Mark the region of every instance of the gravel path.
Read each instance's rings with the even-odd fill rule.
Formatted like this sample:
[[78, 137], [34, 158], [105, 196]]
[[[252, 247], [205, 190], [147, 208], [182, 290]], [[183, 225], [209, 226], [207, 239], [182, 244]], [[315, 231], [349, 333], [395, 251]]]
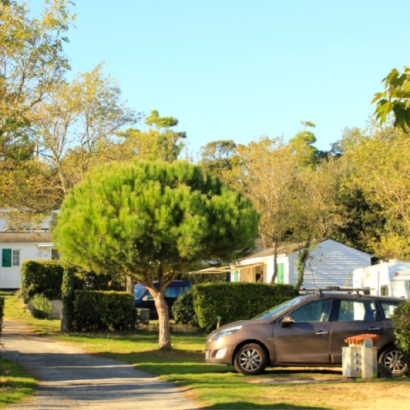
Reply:
[[123, 363], [88, 354], [76, 347], [52, 339], [35, 336], [27, 325], [15, 321], [5, 320], [2, 335], [4, 346], [2, 350], [2, 357], [18, 363], [26, 368], [40, 380], [36, 395], [27, 401], [8, 407], [8, 409], [36, 410], [67, 409], [148, 409], [152, 410], [161, 409], [168, 409], [183, 410], [196, 408], [194, 404], [183, 397], [176, 387], [170, 383], [162, 381], [148, 374]]

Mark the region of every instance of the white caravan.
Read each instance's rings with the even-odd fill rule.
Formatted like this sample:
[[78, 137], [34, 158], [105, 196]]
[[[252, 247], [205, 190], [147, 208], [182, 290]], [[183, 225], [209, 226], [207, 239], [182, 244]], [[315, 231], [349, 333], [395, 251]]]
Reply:
[[354, 270], [352, 274], [353, 278], [353, 287], [358, 288], [371, 288], [370, 294], [373, 295], [379, 296], [402, 297], [408, 299], [410, 298], [410, 263], [398, 262], [388, 262]]

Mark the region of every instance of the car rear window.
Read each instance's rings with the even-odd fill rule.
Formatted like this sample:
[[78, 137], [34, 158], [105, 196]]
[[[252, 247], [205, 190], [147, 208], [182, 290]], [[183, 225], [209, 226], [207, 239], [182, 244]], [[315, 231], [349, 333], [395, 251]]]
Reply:
[[376, 320], [377, 316], [377, 312], [375, 302], [371, 300], [340, 300], [340, 305], [338, 319], [340, 321], [372, 321]]
[[381, 302], [382, 312], [383, 310], [384, 319], [391, 319], [391, 316], [394, 312], [397, 307], [400, 303], [401, 302]]

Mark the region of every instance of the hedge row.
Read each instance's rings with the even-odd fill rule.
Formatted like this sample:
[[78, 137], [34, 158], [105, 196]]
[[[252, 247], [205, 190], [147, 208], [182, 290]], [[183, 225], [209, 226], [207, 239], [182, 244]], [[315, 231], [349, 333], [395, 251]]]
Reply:
[[21, 270], [21, 278], [20, 297], [26, 300], [30, 299], [37, 294], [42, 294], [49, 300], [61, 299], [61, 286], [63, 277], [64, 269], [57, 261], [40, 261], [28, 260], [23, 262]]
[[2, 322], [4, 314], [4, 298], [1, 298], [0, 296], [0, 335], [1, 337], [2, 323]]
[[292, 285], [278, 284], [244, 283], [213, 283], [209, 284], [202, 284], [194, 286], [194, 294], [193, 299], [194, 307], [200, 327], [208, 332], [216, 328], [217, 320], [217, 316], [221, 317], [221, 325], [228, 324], [240, 320], [247, 320], [271, 308], [295, 297], [296, 291]]
[[[62, 295], [61, 290], [65, 269], [60, 265], [59, 261], [39, 261], [29, 260], [22, 263], [20, 295], [24, 299], [30, 299], [37, 294], [43, 294], [48, 300], [62, 299]], [[89, 272], [80, 278], [76, 276], [75, 279], [76, 283], [74, 288], [85, 290], [124, 290], [123, 284], [114, 278], [113, 274], [101, 275], [97, 275], [93, 272]]]
[[124, 292], [106, 291], [88, 291], [74, 290], [73, 315], [71, 323], [73, 330], [83, 331], [88, 330], [122, 330], [134, 328], [135, 323], [135, 313], [134, 298], [132, 294]]

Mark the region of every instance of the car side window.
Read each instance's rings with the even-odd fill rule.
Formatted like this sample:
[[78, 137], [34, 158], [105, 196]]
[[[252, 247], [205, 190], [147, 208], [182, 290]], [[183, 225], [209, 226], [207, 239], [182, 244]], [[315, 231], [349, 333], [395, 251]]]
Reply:
[[375, 302], [371, 300], [340, 300], [340, 306], [339, 310], [338, 321], [372, 321], [377, 320], [377, 312]]
[[401, 302], [381, 302], [382, 312], [383, 310], [384, 319], [391, 319], [391, 315], [392, 315], [399, 304]]
[[175, 287], [168, 287], [165, 289], [164, 296], [167, 298], [177, 298], [177, 288]]
[[329, 319], [330, 312], [332, 304], [332, 299], [321, 299], [307, 304], [292, 312], [291, 314], [296, 323], [311, 322], [327, 322]]

